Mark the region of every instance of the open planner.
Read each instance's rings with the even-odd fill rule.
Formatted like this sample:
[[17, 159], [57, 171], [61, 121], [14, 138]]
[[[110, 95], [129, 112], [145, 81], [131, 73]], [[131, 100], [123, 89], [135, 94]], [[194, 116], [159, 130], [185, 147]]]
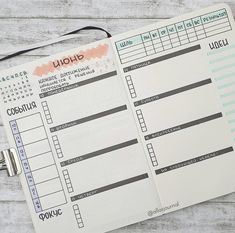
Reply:
[[90, 232], [101, 233], [157, 216], [235, 191], [235, 155], [234, 150], [235, 132], [235, 25], [231, 11], [227, 5], [221, 4], [192, 13], [154, 24], [48, 57], [2, 71], [0, 75], [0, 110], [12, 153], [17, 153], [22, 171], [20, 178], [35, 228], [37, 233], [55, 232], [60, 233]]

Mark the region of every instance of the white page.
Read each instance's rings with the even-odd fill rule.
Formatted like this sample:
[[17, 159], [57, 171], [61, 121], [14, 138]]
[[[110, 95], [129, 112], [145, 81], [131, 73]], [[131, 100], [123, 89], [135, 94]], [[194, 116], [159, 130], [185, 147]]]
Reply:
[[124, 83], [139, 130], [145, 150], [160, 197], [163, 206], [167, 212], [207, 200], [234, 191], [235, 161], [234, 147], [235, 117], [235, 88], [234, 84], [235, 70], [234, 60], [235, 54], [235, 26], [231, 11], [227, 5], [221, 4], [209, 8], [125, 33], [112, 38], [113, 43]]
[[104, 232], [110, 230], [149, 218], [148, 214], [149, 210], [161, 207], [156, 188], [151, 175], [138, 132], [121, 79], [114, 61], [110, 40], [106, 39], [98, 42], [24, 65], [12, 68], [1, 73], [1, 113], [11, 147], [17, 148], [24, 171], [20, 177], [37, 233], [54, 232], [60, 233], [69, 232]]

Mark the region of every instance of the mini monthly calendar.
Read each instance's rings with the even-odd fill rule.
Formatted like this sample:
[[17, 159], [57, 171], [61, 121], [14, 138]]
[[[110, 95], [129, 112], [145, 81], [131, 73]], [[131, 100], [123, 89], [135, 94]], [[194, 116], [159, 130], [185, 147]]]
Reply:
[[195, 12], [157, 23], [90, 44], [5, 70], [0, 72], [0, 111], [11, 148], [15, 148], [22, 170], [20, 178], [35, 228], [37, 233], [55, 232], [60, 233], [91, 232], [100, 233], [105, 232], [164, 214], [235, 191], [235, 62], [235, 24], [230, 8], [224, 3]]

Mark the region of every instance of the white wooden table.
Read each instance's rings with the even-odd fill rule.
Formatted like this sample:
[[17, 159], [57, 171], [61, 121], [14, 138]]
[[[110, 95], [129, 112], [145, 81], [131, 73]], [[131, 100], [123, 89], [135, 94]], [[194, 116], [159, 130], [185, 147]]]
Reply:
[[[114, 35], [125, 31], [143, 26], [161, 20], [188, 12], [224, 1], [218, 0], [118, 0], [28, 0], [0, 0], [0, 57], [2, 57], [3, 51], [13, 49], [26, 45], [57, 37], [57, 36], [75, 29], [88, 25], [94, 25], [104, 27]], [[150, 220], [136, 224], [114, 231], [116, 233], [138, 233], [142, 232], [151, 233], [155, 232], [160, 233], [167, 233], [171, 232], [178, 233], [224, 233], [235, 232], [235, 194], [231, 194], [210, 201]], [[34, 233], [33, 227], [22, 190], [18, 178], [8, 178], [4, 172], [0, 172], [0, 233]], [[29, 61], [99, 39], [105, 36], [99, 32], [83, 32], [81, 37], [52, 46], [0, 63], [0, 69], [2, 69]], [[0, 119], [0, 150], [7, 147], [7, 141], [2, 123]], [[226, 2], [230, 5], [235, 16], [235, 0], [227, 0]]]

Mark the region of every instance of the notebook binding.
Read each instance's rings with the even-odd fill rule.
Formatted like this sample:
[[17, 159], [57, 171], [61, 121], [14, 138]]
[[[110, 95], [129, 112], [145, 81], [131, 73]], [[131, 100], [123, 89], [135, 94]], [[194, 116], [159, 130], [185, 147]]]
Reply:
[[20, 174], [22, 170], [21, 169], [20, 163], [18, 157], [16, 150], [13, 148], [9, 148], [11, 149], [5, 149], [7, 150], [0, 151], [0, 170], [4, 170], [8, 172], [7, 173], [9, 177], [15, 176]]

